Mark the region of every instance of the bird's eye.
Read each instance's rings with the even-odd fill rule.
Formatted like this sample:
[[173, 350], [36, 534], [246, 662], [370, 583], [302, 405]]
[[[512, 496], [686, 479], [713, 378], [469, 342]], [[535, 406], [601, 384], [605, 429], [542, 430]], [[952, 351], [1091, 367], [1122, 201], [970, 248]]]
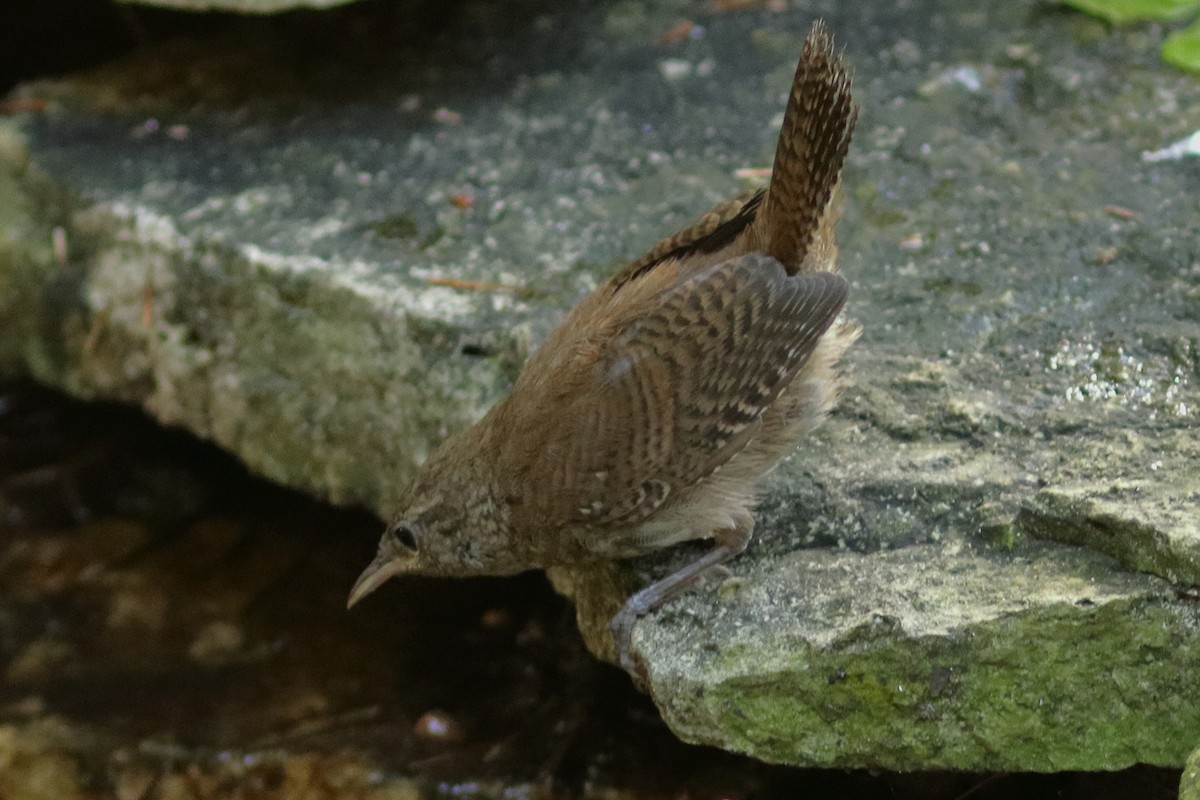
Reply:
[[394, 523], [389, 530], [389, 533], [398, 544], [409, 550], [416, 551], [417, 547], [416, 535], [412, 524], [406, 521], [402, 520]]

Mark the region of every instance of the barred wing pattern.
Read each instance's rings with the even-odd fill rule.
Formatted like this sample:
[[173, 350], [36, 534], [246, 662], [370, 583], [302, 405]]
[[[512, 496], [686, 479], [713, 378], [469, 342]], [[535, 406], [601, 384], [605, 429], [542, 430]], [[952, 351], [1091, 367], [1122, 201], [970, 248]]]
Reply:
[[755, 220], [766, 192], [764, 188], [754, 192], [741, 194], [718, 203], [683, 229], [657, 243], [648, 251], [627, 265], [608, 282], [616, 291], [627, 283], [640, 277], [667, 259], [683, 259], [693, 255], [713, 253], [728, 245], [744, 232]]
[[545, 446], [528, 478], [538, 487], [554, 486], [554, 495], [545, 496], [547, 518], [590, 527], [629, 526], [646, 519], [673, 491], [685, 488], [708, 476], [744, 448], [758, 431], [761, 415], [790, 383], [842, 309], [849, 286], [843, 277], [825, 272], [788, 276], [780, 262], [760, 254], [749, 254], [708, 267], [664, 292], [661, 302], [637, 317], [607, 343], [592, 368], [589, 390], [579, 391], [571, 412], [559, 415], [558, 430], [546, 431]]

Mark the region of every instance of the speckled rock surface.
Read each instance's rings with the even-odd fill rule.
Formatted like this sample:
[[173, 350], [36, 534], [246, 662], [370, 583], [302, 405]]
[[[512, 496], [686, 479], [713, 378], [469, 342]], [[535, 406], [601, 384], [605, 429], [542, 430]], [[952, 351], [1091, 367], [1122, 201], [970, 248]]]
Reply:
[[[1200, 721], [1200, 710], [1188, 683], [1200, 678], [1200, 617], [1195, 600], [1180, 598], [1158, 578], [1123, 571], [1112, 561], [1087, 550], [1029, 542], [1010, 550], [925, 544], [869, 554], [821, 549], [779, 552], [777, 542], [765, 542], [770, 554], [749, 556], [710, 596], [694, 595], [675, 602], [636, 630], [635, 646], [647, 665], [647, 685], [668, 722], [686, 740], [714, 743], [767, 760], [795, 764], [910, 769], [922, 765], [953, 769], [1026, 770], [1107, 769], [1139, 762], [1179, 764]], [[604, 642], [611, 574], [558, 580], [580, 603], [579, 613], [593, 642]]]
[[[1200, 584], [1200, 522], [1195, 513], [1200, 501], [1200, 486], [1192, 475], [1186, 473], [1181, 477], [1166, 475], [1133, 480], [1117, 479], [1107, 483], [1066, 484], [1041, 490], [1022, 512], [1019, 523], [1038, 536], [1085, 545], [1110, 553], [1128, 567], [1161, 575], [1179, 584], [1190, 585]], [[1195, 436], [1185, 434], [1184, 447], [1195, 440]]]
[[[1196, 577], [1200, 303], [1200, 162], [1142, 159], [1193, 131], [1200, 84], [1157, 62], [1158, 27], [1109, 33], [1098, 22], [1033, 5], [980, 7], [926, 1], [904, 6], [708, 12], [684, 26], [669, 4], [536, 9], [520, 24], [483, 5], [421, 49], [384, 58], [386, 40], [328, 25], [340, 58], [306, 60], [303, 36], [241, 49], [236, 38], [175, 43], [76, 78], [24, 88], [44, 110], [0, 121], [0, 372], [29, 375], [82, 396], [125, 400], [221, 444], [272, 479], [385, 512], [431, 445], [482, 412], [506, 387], [527, 348], [575, 298], [620, 263], [715, 200], [744, 188], [738, 169], [766, 166], [801, 37], [814, 16], [825, 15], [855, 67], [862, 117], [846, 174], [841, 265], [854, 286], [848, 309], [866, 331], [847, 359], [853, 383], [829, 425], [770, 481], [751, 550], [735, 564], [737, 579], [669, 606], [639, 625], [634, 638], [663, 716], [679, 735], [787, 763], [927, 769], [1115, 769], [1137, 761], [1180, 765], [1200, 737], [1200, 682], [1193, 673], [1200, 607], [1182, 586]], [[625, 591], [685, 556], [678, 552], [627, 567], [554, 576], [576, 602], [592, 649], [606, 653], [603, 622]]]

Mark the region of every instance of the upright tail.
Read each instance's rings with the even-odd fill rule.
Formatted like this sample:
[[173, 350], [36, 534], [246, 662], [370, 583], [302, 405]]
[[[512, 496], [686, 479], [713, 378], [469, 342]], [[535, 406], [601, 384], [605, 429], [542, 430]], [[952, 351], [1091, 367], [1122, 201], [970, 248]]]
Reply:
[[[780, 261], [791, 275], [807, 269], [821, 269], [820, 262], [832, 259], [833, 211], [829, 207], [848, 149], [859, 110], [851, 98], [851, 78], [834, 49], [833, 41], [823, 22], [818, 21], [813, 26], [805, 42], [788, 101], [775, 155], [771, 182], [757, 223], [766, 246], [764, 252]], [[828, 252], [831, 258], [809, 259], [810, 265], [804, 264], [811, 250], [815, 256]]]

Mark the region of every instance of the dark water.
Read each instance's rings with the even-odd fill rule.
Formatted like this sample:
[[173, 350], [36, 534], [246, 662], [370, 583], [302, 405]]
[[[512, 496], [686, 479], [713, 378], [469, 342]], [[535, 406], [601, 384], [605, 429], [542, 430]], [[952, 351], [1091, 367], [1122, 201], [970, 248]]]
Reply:
[[[165, 430], [124, 408], [84, 405], [29, 385], [0, 385], [0, 671], [0, 731], [12, 731], [15, 741], [0, 736], [0, 797], [34, 796], [21, 780], [31, 765], [73, 763], [73, 787], [99, 797], [288, 796], [298, 769], [309, 777], [308, 797], [357, 796], [398, 786], [421, 797], [687, 798], [904, 797], [1174, 797], [1179, 771], [1141, 766], [1120, 773], [1040, 775], [899, 774], [787, 769], [677, 742], [622, 673], [593, 661], [580, 644], [571, 609], [539, 576], [471, 581], [412, 579], [390, 585], [350, 614], [343, 609], [346, 590], [372, 551], [380, 523], [368, 513], [329, 507], [250, 477], [236, 460], [179, 432]], [[5, 759], [14, 742], [30, 742], [20, 760]], [[192, 776], [187, 794], [176, 794], [179, 775]]]

